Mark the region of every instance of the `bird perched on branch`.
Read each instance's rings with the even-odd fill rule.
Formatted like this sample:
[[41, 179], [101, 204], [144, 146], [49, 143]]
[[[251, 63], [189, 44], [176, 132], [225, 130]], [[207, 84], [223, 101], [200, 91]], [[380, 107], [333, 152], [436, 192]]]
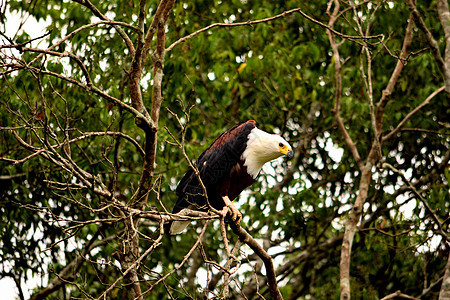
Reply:
[[[265, 163], [284, 155], [291, 159], [293, 155], [292, 147], [281, 136], [265, 132], [257, 128], [254, 120], [250, 120], [223, 133], [201, 154], [197, 160], [198, 176], [192, 168], [186, 173], [179, 183], [176, 192], [178, 199], [173, 209], [174, 214], [183, 212], [184, 209], [206, 211], [211, 207], [218, 210], [228, 207], [231, 220], [237, 224], [241, 221], [242, 216], [232, 202], [242, 191], [253, 183]], [[173, 221], [166, 224], [166, 230], [170, 234], [180, 234], [191, 221]], [[207, 197], [203, 196], [205, 189]], [[197, 177], [201, 178], [202, 185]]]

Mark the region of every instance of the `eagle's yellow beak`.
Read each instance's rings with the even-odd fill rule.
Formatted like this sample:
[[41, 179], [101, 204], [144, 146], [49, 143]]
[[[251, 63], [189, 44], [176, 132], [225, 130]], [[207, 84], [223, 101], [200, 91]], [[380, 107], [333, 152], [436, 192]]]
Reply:
[[285, 155], [288, 159], [292, 159], [294, 154], [293, 150], [292, 149], [289, 145], [286, 145], [282, 143], [279, 144], [279, 149], [282, 154]]

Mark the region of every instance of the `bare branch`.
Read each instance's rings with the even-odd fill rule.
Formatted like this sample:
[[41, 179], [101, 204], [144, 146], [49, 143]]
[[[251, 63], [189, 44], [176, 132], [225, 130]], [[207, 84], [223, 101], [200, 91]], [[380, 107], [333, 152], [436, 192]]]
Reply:
[[52, 30], [49, 31], [43, 35], [40, 36], [21, 43], [19, 44], [14, 44], [12, 40], [6, 36], [3, 32], [0, 31], [0, 34], [6, 38], [11, 44], [7, 45], [0, 45], [0, 50], [4, 48], [15, 48], [20, 52], [22, 53], [24, 50], [23, 51], [23, 46], [25, 46], [27, 44], [37, 40], [42, 39], [52, 33]]
[[151, 128], [155, 127], [151, 119], [147, 118], [140, 112], [134, 108], [130, 106], [124, 102], [110, 95], [105, 92], [94, 86], [89, 86], [72, 78], [64, 76], [58, 73], [53, 72], [46, 70], [44, 70], [31, 66], [32, 61], [29, 65], [13, 64], [7, 64], [11, 69], [7, 71], [0, 73], [0, 75], [5, 75], [14, 71], [19, 70], [27, 70], [31, 71], [36, 74], [40, 74], [47, 75], [58, 78], [80, 87], [87, 91], [91, 91], [100, 96], [106, 100], [118, 106], [131, 113], [140, 121], [146, 124]]
[[[101, 19], [102, 20], [109, 22], [111, 22], [111, 20], [104, 15], [88, 0], [72, 0], [86, 7], [92, 11], [94, 15]], [[134, 55], [135, 50], [132, 41], [121, 27], [114, 25], [113, 26], [117, 31], [124, 41], [127, 46], [128, 50], [130, 51], [130, 55]]]
[[439, 296], [439, 300], [446, 300], [450, 299], [450, 252], [449, 255], [446, 266], [445, 265], [445, 270], [444, 274], [441, 288]]
[[[131, 272], [136, 269], [143, 259], [147, 257], [154, 249], [160, 245], [161, 245], [161, 241], [164, 235], [163, 230], [163, 223], [160, 223], [160, 233], [158, 237], [148, 249], [138, 258], [133, 262], [131, 264], [115, 282], [113, 283], [97, 298], [98, 300], [103, 299], [107, 299], [107, 296], [110, 291], [116, 286], [119, 281], [123, 280], [128, 273]], [[141, 299], [143, 295], [142, 294], [138, 295], [138, 299]]]
[[417, 300], [420, 298], [417, 298], [407, 295], [403, 293], [400, 290], [393, 293], [382, 298], [381, 300], [387, 300], [397, 298], [401, 298], [408, 299]]
[[429, 205], [427, 201], [423, 197], [411, 183], [405, 176], [403, 172], [398, 170], [391, 165], [387, 163], [383, 163], [383, 168], [387, 168], [400, 175], [402, 179], [407, 185], [408, 187], [413, 193], [420, 201], [422, 203], [426, 210], [430, 215], [433, 220], [436, 224], [438, 228], [438, 231], [442, 238], [448, 242], [450, 242], [450, 237], [443, 229], [443, 222], [440, 221], [438, 217], [434, 211]]
[[402, 48], [400, 56], [395, 68], [391, 75], [390, 79], [385, 89], [383, 90], [381, 98], [376, 105], [376, 120], [377, 130], [380, 134], [382, 131], [383, 117], [385, 108], [390, 98], [404, 65], [405, 65], [403, 61], [407, 59], [409, 50], [412, 42], [413, 34], [413, 22], [412, 15], [410, 14], [406, 30]]
[[245, 229], [238, 225], [230, 221], [230, 226], [233, 231], [239, 238], [242, 242], [246, 244], [261, 258], [264, 263], [266, 270], [266, 274], [268, 282], [269, 289], [272, 299], [282, 299], [282, 296], [279, 290], [272, 258], [268, 254], [264, 249]]
[[97, 230], [94, 234], [92, 238], [88, 241], [77, 256], [68, 264], [64, 268], [55, 278], [51, 280], [47, 286], [42, 290], [36, 293], [31, 296], [30, 300], [46, 299], [48, 295], [57, 290], [67, 283], [71, 278], [81, 267], [86, 260], [85, 257], [89, 253], [94, 249], [106, 243], [115, 238], [115, 234], [109, 237], [101, 240], [95, 241], [98, 237], [100, 230]]
[[178, 266], [171, 271], [166, 274], [159, 279], [147, 290], [141, 295], [145, 296], [148, 292], [149, 293], [160, 283], [173, 274], [178, 270], [187, 262], [188, 258], [192, 255], [193, 251], [197, 248], [201, 241], [206, 231], [206, 229], [208, 225], [208, 221], [206, 221], [199, 236], [194, 244], [188, 252], [184, 257], [182, 261], [178, 264]]
[[[117, 25], [129, 28], [135, 31], [137, 30], [135, 27], [129, 24], [124, 22], [108, 21], [100, 21], [98, 22], [81, 26], [70, 33], [66, 35], [66, 36], [56, 43], [47, 48], [46, 50], [49, 51], [54, 49], [63, 43], [69, 40], [74, 36], [80, 32], [87, 29], [99, 26], [104, 24], [111, 25]], [[42, 55], [39, 55], [30, 62], [29, 65], [33, 64], [43, 56], [45, 54], [40, 54]]]
[[86, 81], [87, 86], [91, 86], [92, 85], [92, 81], [86, 67], [85, 66], [79, 57], [74, 54], [70, 52], [66, 51], [62, 53], [49, 50], [45, 50], [36, 48], [22, 48], [22, 51], [27, 52], [31, 52], [42, 53], [51, 55], [58, 56], [61, 58], [64, 57], [68, 57], [74, 60], [76, 63], [80, 68], [81, 69]]
[[[335, 36], [333, 35], [331, 30], [327, 30], [327, 34], [329, 38], [331, 47], [333, 51], [335, 68], [336, 88], [336, 92], [335, 107], [333, 111], [332, 111], [334, 115], [339, 129], [343, 135], [346, 142], [360, 170], [364, 169], [363, 168], [363, 163], [360, 156], [355, 144], [346, 129], [342, 119], [340, 116], [340, 110], [342, 94], [342, 83], [341, 66], [339, 50], [338, 46], [335, 40]], [[330, 9], [332, 3], [334, 3], [334, 8], [333, 12], [330, 16], [329, 24], [328, 27], [332, 28], [336, 22], [339, 11], [339, 1], [335, 1], [331, 0], [328, 5], [328, 9]]]
[[412, 14], [414, 21], [419, 29], [422, 31], [425, 36], [427, 41], [431, 48], [431, 51], [439, 69], [443, 75], [446, 86], [446, 91], [450, 94], [450, 74], [447, 73], [446, 65], [442, 57], [439, 49], [439, 45], [433, 36], [431, 32], [427, 27], [420, 14], [413, 0], [406, 0], [408, 6]]
[[249, 26], [261, 23], [263, 23], [286, 17], [288, 15], [297, 12], [310, 21], [328, 30], [332, 33], [342, 38], [351, 40], [352, 41], [361, 39], [364, 40], [376, 39], [383, 40], [385, 35], [381, 34], [372, 36], [352, 36], [343, 34], [335, 30], [330, 26], [323, 23], [315, 19], [308, 15], [299, 8], [295, 8], [274, 16], [258, 20], [234, 23], [215, 23], [203, 28], [184, 37], [176, 41], [169, 46], [166, 50], [166, 53], [170, 51], [179, 44], [184, 42], [189, 39], [201, 33], [209, 30], [215, 27], [226, 27], [245, 26]]
[[444, 77], [446, 88], [448, 94], [450, 91], [449, 86], [450, 88], [450, 14], [448, 2], [447, 0], [437, 0], [436, 2], [438, 13], [440, 19], [441, 25], [444, 31], [445, 37], [446, 46], [445, 51], [444, 65], [445, 69], [445, 77]]
[[436, 95], [445, 90], [446, 86], [442, 86], [442, 87], [438, 89], [431, 94], [418, 106], [413, 110], [399, 123], [395, 129], [388, 134], [383, 137], [382, 140], [387, 140], [391, 138], [397, 134], [408, 120], [416, 113], [421, 110], [424, 106], [428, 105], [430, 102]]

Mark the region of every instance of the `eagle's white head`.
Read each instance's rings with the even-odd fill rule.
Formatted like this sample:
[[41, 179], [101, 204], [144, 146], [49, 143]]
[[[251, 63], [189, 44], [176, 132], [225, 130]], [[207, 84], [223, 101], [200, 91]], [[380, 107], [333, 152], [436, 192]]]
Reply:
[[242, 159], [247, 168], [247, 172], [254, 178], [256, 178], [264, 164], [281, 156], [286, 155], [290, 160], [293, 156], [292, 148], [286, 140], [279, 135], [267, 133], [255, 127], [248, 136], [247, 146], [242, 155]]

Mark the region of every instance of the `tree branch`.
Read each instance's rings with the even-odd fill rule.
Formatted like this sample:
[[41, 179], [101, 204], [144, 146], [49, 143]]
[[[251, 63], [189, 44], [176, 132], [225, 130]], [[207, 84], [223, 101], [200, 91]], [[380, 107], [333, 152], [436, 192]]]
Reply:
[[182, 261], [171, 271], [166, 274], [160, 278], [141, 295], [145, 296], [148, 292], [149, 294], [154, 288], [173, 274], [178, 270], [186, 263], [188, 259], [192, 254], [195, 249], [200, 245], [202, 239], [205, 234], [207, 226], [208, 226], [208, 221], [206, 221], [199, 236], [194, 244], [188, 252], [184, 257]]
[[341, 253], [340, 271], [341, 295], [341, 300], [345, 300], [350, 299], [350, 265], [353, 240], [357, 229], [357, 225], [360, 219], [362, 212], [364, 203], [367, 198], [369, 188], [371, 179], [371, 165], [367, 164], [364, 168], [361, 174], [361, 178], [358, 190], [359, 191], [351, 211], [349, 212], [349, 216], [345, 226], [345, 231], [342, 244]]
[[308, 20], [330, 31], [334, 34], [342, 38], [352, 40], [350, 41], [361, 39], [366, 40], [375, 39], [379, 39], [383, 40], [385, 35], [381, 34], [372, 36], [356, 36], [346, 35], [339, 32], [335, 30], [330, 26], [323, 23], [315, 19], [308, 15], [299, 8], [295, 8], [274, 16], [258, 20], [234, 23], [215, 23], [203, 28], [188, 35], [176, 41], [169, 46], [166, 50], [166, 53], [170, 51], [179, 44], [184, 42], [189, 39], [201, 33], [209, 30], [215, 27], [226, 27], [245, 26], [249, 26], [261, 23], [263, 23], [286, 17], [288, 15], [297, 12]]
[[[133, 273], [134, 271], [143, 259], [147, 257], [154, 249], [160, 245], [161, 245], [161, 241], [164, 235], [163, 230], [163, 226], [162, 228], [163, 223], [160, 223], [160, 233], [158, 237], [148, 249], [138, 258], [132, 262], [119, 278], [106, 289], [97, 299], [99, 300], [103, 298], [103, 299], [107, 299], [107, 294], [116, 286], [118, 282], [122, 280], [126, 277], [128, 273]], [[137, 299], [142, 299], [143, 294], [137, 294], [135, 295]]]
[[[162, 14], [161, 18], [158, 22], [158, 36], [155, 56], [154, 60], [153, 73], [152, 103], [151, 114], [149, 117], [154, 125], [150, 130], [146, 129], [145, 132], [145, 144], [144, 148], [146, 155], [144, 160], [143, 169], [139, 183], [139, 187], [135, 194], [134, 201], [134, 207], [138, 208], [145, 203], [150, 189], [154, 174], [156, 158], [157, 140], [157, 131], [161, 104], [163, 100], [162, 95], [162, 86], [164, 59], [165, 27], [170, 13], [174, 3], [174, 0], [168, 0]], [[138, 55], [143, 55], [143, 44], [137, 51], [133, 63], [133, 70], [140, 74], [140, 72], [136, 70], [144, 66], [143, 61], [141, 61], [142, 57], [138, 57]], [[134, 90], [137, 89], [136, 96], [140, 95], [139, 81], [136, 82], [136, 78], [132, 78], [133, 85], [130, 82], [130, 90]], [[135, 101], [141, 101], [142, 108], [145, 109], [143, 105], [142, 98], [139, 99], [135, 99]], [[161, 1], [160, 6], [165, 2], [166, 1]]]
[[386, 87], [382, 92], [382, 96], [376, 105], [376, 116], [377, 130], [381, 135], [383, 122], [383, 117], [386, 105], [390, 98], [404, 65], [405, 65], [404, 61], [407, 59], [409, 50], [412, 42], [413, 34], [413, 19], [412, 14], [410, 14], [407, 27], [405, 33], [403, 44], [400, 55], [395, 68], [391, 75], [390, 79]]
[[[54, 49], [66, 41], [72, 39], [75, 35], [84, 30], [98, 26], [104, 24], [113, 25], [117, 25], [129, 28], [135, 31], [138, 30], [133, 26], [123, 22], [109, 21], [100, 21], [98, 22], [81, 26], [70, 33], [66, 35], [66, 36], [56, 43], [48, 47], [46, 50], [49, 51]], [[40, 54], [32, 60], [29, 64], [30, 65], [34, 64], [35, 62], [41, 58], [44, 54]]]
[[445, 267], [445, 270], [442, 283], [440, 292], [439, 296], [439, 300], [446, 300], [450, 299], [450, 252], [449, 255], [447, 263]]
[[[446, 65], [442, 57], [439, 49], [439, 45], [433, 36], [431, 32], [427, 27], [420, 14], [413, 0], [406, 0], [408, 6], [412, 14], [414, 21], [419, 29], [423, 32], [428, 43], [431, 48], [431, 52], [444, 79], [445, 84], [447, 93], [450, 93], [450, 74], [447, 73]], [[449, 26], [448, 24], [445, 26]]]
[[408, 187], [419, 200], [425, 208], [425, 209], [431, 217], [436, 224], [438, 228], [438, 230], [437, 230], [444, 240], [448, 243], [450, 243], [450, 237], [443, 229], [443, 222], [440, 221], [437, 215], [434, 211], [429, 205], [427, 201], [423, 197], [405, 176], [404, 173], [398, 170], [391, 165], [387, 163], [383, 163], [383, 168], [387, 168], [396, 173], [399, 174], [402, 179]]
[[[90, 10], [91, 10], [94, 15], [100, 19], [106, 21], [111, 22], [111, 20], [104, 15], [88, 0], [72, 0], [86, 7]], [[128, 36], [123, 29], [118, 26], [113, 25], [113, 26], [117, 31], [122, 38], [124, 40], [127, 47], [130, 52], [130, 55], [134, 55], [135, 50], [133, 44], [131, 40]]]
[[242, 242], [246, 244], [261, 258], [264, 263], [266, 270], [266, 274], [268, 282], [269, 289], [272, 299], [282, 299], [282, 296], [278, 288], [274, 267], [272, 259], [264, 249], [246, 230], [239, 225], [237, 225], [233, 222], [230, 222], [230, 226], [233, 231], [239, 238]]
[[8, 67], [11, 69], [0, 73], [0, 75], [5, 75], [14, 71], [21, 70], [28, 70], [38, 74], [48, 75], [53, 77], [58, 78], [80, 87], [89, 92], [90, 91], [100, 96], [111, 103], [120, 107], [134, 115], [136, 119], [140, 120], [142, 122], [146, 123], [148, 127], [153, 128], [154, 126], [153, 122], [149, 118], [145, 118], [145, 116], [137, 110], [124, 102], [112, 96], [101, 90], [95, 86], [88, 86], [83, 83], [76, 80], [72, 78], [61, 75], [61, 74], [33, 67], [31, 65], [34, 60], [28, 64], [24, 65], [20, 64], [14, 64], [0, 65], [2, 67]]
[[[363, 164], [360, 157], [359, 153], [352, 139], [348, 133], [340, 116], [340, 110], [342, 94], [342, 83], [341, 66], [339, 50], [337, 43], [336, 45], [335, 36], [331, 33], [334, 33], [330, 30], [327, 30], [327, 34], [329, 38], [331, 47], [333, 51], [335, 68], [336, 88], [335, 87], [336, 93], [335, 106], [332, 112], [334, 115], [339, 129], [343, 135], [346, 142], [360, 170], [364, 169], [363, 168]], [[335, 4], [333, 12], [330, 16], [329, 24], [328, 27], [332, 28], [337, 19], [339, 11], [339, 2], [331, 0], [329, 3], [328, 8], [329, 10], [331, 7], [331, 3]]]
[[417, 298], [407, 295], [403, 293], [400, 290], [393, 293], [382, 298], [381, 300], [387, 300], [397, 298], [401, 298], [414, 300], [418, 300], [420, 298]]
[[[129, 136], [120, 132], [112, 132], [106, 131], [108, 132], [90, 132], [84, 133], [80, 136], [59, 144], [54, 145], [50, 146], [55, 149], [63, 147], [65, 145], [75, 143], [82, 140], [92, 137], [103, 136], [114, 136], [112, 137], [118, 136], [123, 138], [131, 142], [135, 147], [138, 152], [143, 156], [145, 155], [143, 150], [138, 143], [138, 142]], [[47, 149], [43, 148], [37, 149], [39, 148], [29, 148], [28, 146], [28, 150], [32, 151], [33, 153], [21, 159], [7, 159], [14, 164], [18, 164], [23, 163], [28, 160], [47, 151]], [[3, 157], [0, 157], [0, 160], [7, 160]]]
[[84, 76], [88, 87], [92, 85], [92, 81], [86, 67], [83, 63], [79, 57], [70, 52], [66, 51], [62, 53], [54, 51], [35, 48], [22, 48], [22, 51], [27, 52], [31, 52], [42, 53], [61, 57], [59, 58], [68, 57], [72, 59], [73, 59], [80, 68]]
[[95, 248], [100, 246], [109, 241], [114, 237], [114, 235], [99, 241], [94, 242], [98, 237], [101, 231], [98, 229], [93, 236], [82, 249], [80, 254], [78, 255], [60, 271], [55, 278], [50, 281], [46, 288], [36, 293], [31, 296], [30, 300], [46, 299], [48, 295], [49, 295], [60, 288], [66, 284], [77, 271], [81, 268], [82, 264], [86, 261], [85, 256], [91, 251]]
[[438, 13], [443, 30], [444, 30], [446, 46], [445, 50], [444, 63], [445, 75], [444, 77], [446, 88], [447, 93], [450, 93], [450, 13], [448, 4], [448, 0], [437, 0], [436, 2]]
[[398, 133], [405, 124], [413, 115], [419, 111], [425, 106], [429, 104], [432, 99], [446, 88], [447, 87], [443, 86], [442, 87], [438, 89], [431, 94], [418, 106], [414, 109], [398, 124], [396, 128], [382, 138], [383, 141], [387, 140], [391, 138]]

